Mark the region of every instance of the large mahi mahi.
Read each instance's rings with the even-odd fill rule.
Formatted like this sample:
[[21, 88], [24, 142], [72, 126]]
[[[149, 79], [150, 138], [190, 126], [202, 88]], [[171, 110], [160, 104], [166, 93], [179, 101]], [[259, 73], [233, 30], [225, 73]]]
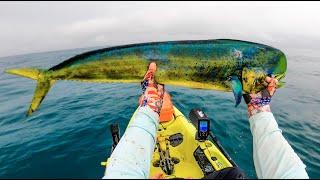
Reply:
[[285, 76], [287, 65], [286, 56], [279, 50], [266, 45], [243, 41], [224, 39], [216, 40], [202, 40], [180, 41], [157, 42], [127, 45], [106, 48], [92, 51], [77, 55], [47, 70], [28, 68], [9, 69], [5, 72], [26, 77], [37, 80], [37, 86], [30, 106], [27, 114], [30, 115], [37, 109], [47, 93], [56, 80], [75, 80], [91, 82], [118, 82], [133, 83], [141, 81], [146, 71], [147, 65], [152, 61], [156, 61], [158, 68], [156, 78], [158, 82], [170, 85], [183, 86], [193, 88], [210, 89], [224, 91], [233, 91], [236, 101], [237, 106], [240, 102], [243, 93], [253, 93], [262, 90], [264, 77], [272, 75], [279, 80]]

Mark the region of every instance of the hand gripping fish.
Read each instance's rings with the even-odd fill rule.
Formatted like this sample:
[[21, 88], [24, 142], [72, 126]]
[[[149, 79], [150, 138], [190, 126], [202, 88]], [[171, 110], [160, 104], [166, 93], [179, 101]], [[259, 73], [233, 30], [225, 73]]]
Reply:
[[265, 88], [263, 82], [266, 76], [273, 76], [280, 82], [279, 87], [283, 84], [280, 81], [285, 75], [287, 67], [287, 61], [284, 53], [279, 50], [266, 45], [243, 41], [226, 39], [218, 39], [216, 40], [200, 40], [178, 41], [156, 42], [126, 45], [106, 48], [83, 53], [70, 58], [61, 63], [46, 70], [33, 68], [27, 68], [9, 69], [5, 71], [8, 73], [18, 75], [37, 80], [37, 84], [33, 98], [30, 106], [27, 115], [31, 115], [39, 106], [45, 97], [52, 85], [58, 80], [75, 80], [89, 82], [112, 82], [135, 83], [142, 80], [148, 64], [153, 61], [157, 62], [158, 69], [156, 76], [158, 82], [170, 85], [204, 89], [210, 89], [224, 91], [233, 91], [237, 107], [237, 105], [241, 102], [242, 94], [255, 93]]

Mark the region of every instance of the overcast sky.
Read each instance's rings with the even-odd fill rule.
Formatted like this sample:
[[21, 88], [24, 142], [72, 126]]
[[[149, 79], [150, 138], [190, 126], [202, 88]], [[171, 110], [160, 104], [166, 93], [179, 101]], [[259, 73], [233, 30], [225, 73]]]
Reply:
[[246, 40], [269, 44], [278, 48], [291, 48], [320, 49], [320, 2], [0, 2], [0, 57], [28, 53], [86, 47], [116, 45], [152, 41], [199, 39], [232, 38]]

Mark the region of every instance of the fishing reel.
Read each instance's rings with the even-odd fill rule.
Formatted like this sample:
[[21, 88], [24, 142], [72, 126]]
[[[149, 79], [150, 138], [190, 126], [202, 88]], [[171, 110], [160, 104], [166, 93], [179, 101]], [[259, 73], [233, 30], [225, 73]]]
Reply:
[[189, 114], [189, 118], [193, 124], [197, 129], [196, 139], [200, 141], [204, 141], [208, 139], [208, 137], [210, 134], [210, 121], [208, 117], [201, 109], [197, 108], [193, 109], [192, 109]]

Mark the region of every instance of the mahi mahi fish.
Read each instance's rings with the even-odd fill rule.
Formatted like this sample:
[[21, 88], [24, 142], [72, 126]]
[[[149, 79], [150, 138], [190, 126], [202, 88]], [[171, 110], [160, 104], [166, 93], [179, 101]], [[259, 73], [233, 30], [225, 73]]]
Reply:
[[[261, 90], [265, 87], [264, 80], [267, 76], [271, 76], [275, 78], [279, 81], [285, 76], [287, 65], [287, 61], [284, 53], [277, 49], [266, 45], [245, 41], [226, 39], [217, 39], [215, 40], [199, 40], [177, 41], [156, 42], [126, 45], [105, 48], [83, 53], [70, 58], [55, 66], [48, 69], [28, 68], [6, 69], [7, 73], [18, 75], [37, 80], [37, 84], [31, 104], [26, 115], [31, 115], [39, 106], [45, 97], [52, 85], [58, 80], [75, 80], [87, 82], [107, 82], [134, 83], [141, 82], [144, 76], [147, 67], [150, 62], [156, 62], [158, 67], [156, 74], [156, 78], [157, 82], [169, 85], [189, 87], [189, 88], [210, 89], [222, 91], [233, 91], [237, 107], [240, 102], [243, 94], [255, 93]], [[283, 82], [278, 84], [279, 88]]]

